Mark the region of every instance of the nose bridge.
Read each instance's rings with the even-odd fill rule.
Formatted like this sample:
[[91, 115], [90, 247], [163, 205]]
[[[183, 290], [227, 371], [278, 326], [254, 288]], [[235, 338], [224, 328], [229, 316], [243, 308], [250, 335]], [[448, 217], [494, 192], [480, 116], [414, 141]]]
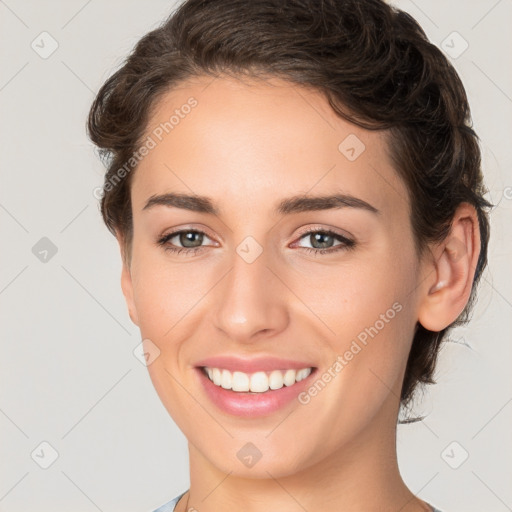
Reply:
[[273, 273], [267, 266], [271, 266], [270, 251], [267, 251], [251, 237], [247, 237], [244, 241], [237, 246], [232, 257], [231, 269], [225, 277], [216, 297], [216, 310], [215, 320], [218, 328], [224, 331], [225, 335], [231, 339], [241, 342], [251, 342], [261, 331], [269, 332], [283, 330], [287, 321], [287, 313], [284, 290], [278, 290], [279, 285]]

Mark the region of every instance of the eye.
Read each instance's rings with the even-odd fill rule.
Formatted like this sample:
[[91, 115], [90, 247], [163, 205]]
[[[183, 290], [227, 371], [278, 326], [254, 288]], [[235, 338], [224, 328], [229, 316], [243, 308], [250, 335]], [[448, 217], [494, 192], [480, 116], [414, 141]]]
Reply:
[[[320, 229], [313, 229], [306, 232], [301, 235], [300, 240], [309, 240], [312, 247], [305, 247], [302, 245], [298, 246], [310, 253], [321, 254], [333, 253], [342, 250], [352, 249], [355, 245], [355, 241], [350, 239], [331, 230]], [[334, 244], [336, 240], [340, 243], [334, 246]]]
[[[161, 246], [166, 250], [177, 254], [181, 253], [194, 254], [199, 251], [204, 247], [202, 244], [205, 238], [210, 239], [203, 231], [187, 229], [185, 230], [181, 230], [169, 233], [161, 237], [156, 243]], [[181, 244], [181, 246], [176, 246], [176, 243], [171, 243], [171, 241], [176, 238], [177, 243]]]
[[[318, 254], [326, 254], [351, 249], [355, 246], [355, 241], [348, 238], [333, 231], [319, 228], [320, 229], [312, 229], [302, 234], [299, 240], [306, 240], [309, 238], [312, 247], [305, 247], [299, 244], [298, 247], [311, 253]], [[205, 232], [198, 230], [187, 229], [176, 231], [166, 234], [157, 240], [157, 244], [166, 250], [176, 254], [195, 254], [205, 248], [203, 244], [205, 238], [211, 240]], [[337, 240], [339, 243], [334, 245]], [[180, 244], [180, 246], [175, 245]]]

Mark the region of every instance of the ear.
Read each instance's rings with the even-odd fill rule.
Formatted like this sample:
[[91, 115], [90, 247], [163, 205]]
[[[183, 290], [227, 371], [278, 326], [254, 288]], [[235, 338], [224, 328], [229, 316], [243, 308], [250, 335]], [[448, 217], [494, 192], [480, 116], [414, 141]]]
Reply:
[[133, 287], [131, 275], [131, 264], [130, 259], [126, 253], [124, 238], [120, 233], [116, 231], [116, 238], [119, 244], [122, 261], [121, 284], [122, 291], [126, 302], [130, 318], [135, 325], [139, 326], [139, 322], [134, 300], [133, 295]]
[[471, 292], [473, 280], [480, 250], [480, 233], [477, 213], [473, 206], [467, 203], [462, 203], [455, 212], [449, 234], [445, 239], [432, 250], [433, 260], [426, 267], [427, 277], [422, 284], [422, 294], [419, 305], [418, 320], [424, 328], [436, 332], [440, 331], [456, 320], [468, 302]]

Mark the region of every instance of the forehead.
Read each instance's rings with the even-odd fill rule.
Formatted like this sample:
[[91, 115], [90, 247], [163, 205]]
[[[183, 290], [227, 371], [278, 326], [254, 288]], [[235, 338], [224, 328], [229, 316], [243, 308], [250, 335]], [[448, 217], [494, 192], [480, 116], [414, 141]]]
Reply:
[[276, 78], [260, 81], [246, 79], [201, 77], [185, 82], [168, 92], [153, 106], [142, 142], [151, 148], [140, 161], [132, 181], [132, 202], [134, 209], [142, 209], [149, 196], [169, 192], [192, 193], [214, 197], [221, 210], [229, 205], [253, 210], [278, 198], [300, 193], [319, 194], [342, 191], [360, 197], [380, 210], [398, 213], [407, 211], [407, 192], [391, 164], [385, 133], [365, 130], [338, 117], [320, 92], [302, 87]]

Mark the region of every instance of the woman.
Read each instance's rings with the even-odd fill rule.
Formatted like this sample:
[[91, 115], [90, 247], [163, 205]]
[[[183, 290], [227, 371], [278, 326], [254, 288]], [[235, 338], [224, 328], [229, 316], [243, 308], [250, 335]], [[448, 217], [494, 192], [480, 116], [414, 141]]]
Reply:
[[104, 220], [119, 242], [123, 262], [122, 287], [132, 321], [140, 328], [151, 379], [164, 406], [188, 439], [191, 487], [157, 511], [168, 511], [396, 511], [408, 512], [437, 510], [411, 493], [401, 478], [397, 462], [395, 438], [399, 410], [408, 408], [417, 387], [431, 382], [440, 345], [451, 327], [467, 320], [480, 275], [486, 264], [489, 228], [477, 137], [470, 125], [470, 113], [464, 89], [455, 70], [410, 16], [378, 0], [188, 0], [160, 27], [144, 36], [121, 68], [101, 88], [90, 111], [89, 135], [108, 160], [101, 205]]

